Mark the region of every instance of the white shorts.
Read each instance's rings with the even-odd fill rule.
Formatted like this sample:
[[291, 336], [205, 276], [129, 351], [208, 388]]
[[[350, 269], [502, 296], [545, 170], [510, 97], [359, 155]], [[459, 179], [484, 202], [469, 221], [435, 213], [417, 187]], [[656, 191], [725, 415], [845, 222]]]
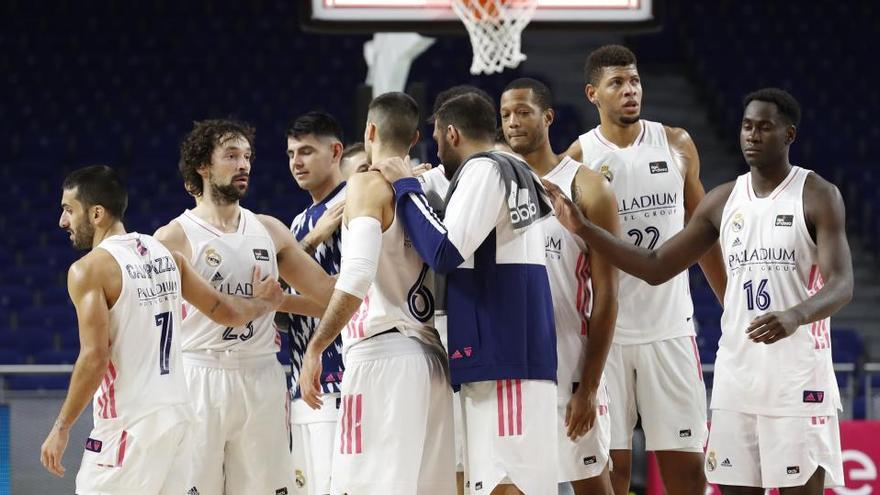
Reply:
[[646, 439], [646, 451], [661, 451], [672, 450], [703, 453], [707, 434], [706, 419], [707, 414], [706, 393], [699, 356], [694, 337], [679, 337], [645, 344], [624, 345], [612, 344], [606, 364], [606, 374], [611, 405], [611, 450], [631, 450], [633, 432], [639, 415]]
[[[454, 392], [453, 397], [453, 413], [454, 435], [454, 452], [455, 456], [456, 472], [464, 473], [464, 448], [461, 401], [459, 392]], [[448, 351], [447, 336], [447, 316], [445, 311], [438, 310], [435, 314], [434, 323], [445, 349]]]
[[355, 345], [345, 355], [345, 377], [342, 383], [341, 407], [334, 447], [332, 475], [332, 493], [346, 493], [359, 495], [430, 494], [455, 493], [455, 481], [453, 443], [452, 396], [445, 353], [441, 349], [428, 346], [417, 340], [395, 332], [376, 336]]
[[705, 468], [708, 481], [713, 484], [771, 488], [781, 488], [803, 486], [820, 466], [825, 470], [825, 487], [841, 487], [844, 481], [838, 416], [788, 417], [763, 416], [724, 410], [713, 410]]
[[293, 493], [303, 495], [324, 495], [330, 493], [330, 484], [334, 441], [341, 402], [339, 393], [326, 393], [322, 395], [323, 405], [320, 410], [313, 410], [301, 399], [296, 399], [291, 402], [291, 428], [293, 440], [293, 461], [295, 481]]
[[548, 381], [511, 379], [462, 384], [461, 391], [464, 423], [465, 453], [465, 476], [471, 495], [483, 495], [491, 492], [499, 484], [514, 484], [527, 495], [548, 495], [557, 493], [557, 388], [555, 383]]
[[603, 472], [609, 460], [609, 452], [611, 437], [611, 422], [609, 412], [608, 395], [606, 387], [606, 382], [604, 375], [597, 391], [597, 402], [596, 421], [592, 429], [585, 435], [573, 442], [567, 435], [567, 428], [565, 424], [565, 419], [567, 406], [572, 396], [574, 384], [558, 387], [557, 417], [558, 471], [558, 482], [576, 481], [596, 477]]
[[465, 472], [464, 465], [465, 465], [464, 448], [463, 416], [460, 393], [456, 391], [453, 395], [453, 413], [454, 435], [454, 452], [456, 472], [461, 473]]
[[184, 357], [184, 369], [197, 419], [194, 430], [191, 485], [201, 494], [226, 493], [230, 494], [292, 492], [294, 481], [289, 414], [288, 392], [284, 370], [274, 355], [249, 358], [229, 356], [225, 353], [205, 353], [185, 352]]
[[116, 494], [121, 495], [182, 495], [189, 488], [187, 466], [192, 454], [189, 432], [192, 426], [192, 412], [188, 404], [163, 409], [128, 424], [121, 419], [99, 419], [89, 435], [79, 471], [76, 477], [76, 493], [80, 495]]

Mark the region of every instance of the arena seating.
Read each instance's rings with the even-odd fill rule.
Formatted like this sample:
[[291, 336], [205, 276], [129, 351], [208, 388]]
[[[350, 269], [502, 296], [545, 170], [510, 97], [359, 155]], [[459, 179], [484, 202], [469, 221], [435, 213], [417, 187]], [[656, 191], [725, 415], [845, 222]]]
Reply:
[[[293, 116], [318, 106], [336, 115], [345, 126], [349, 141], [358, 141], [355, 95], [366, 71], [361, 48], [366, 36], [325, 37], [299, 31], [295, 1], [238, 2], [234, 0], [179, 2], [152, 0], [137, 3], [96, 1], [56, 2], [50, 15], [36, 2], [8, 0], [0, 8], [1, 17], [14, 20], [0, 34], [1, 59], [0, 142], [5, 152], [0, 159], [0, 179], [5, 188], [0, 205], [0, 364], [74, 362], [78, 347], [75, 316], [65, 290], [65, 269], [78, 257], [58, 223], [61, 181], [67, 171], [84, 164], [105, 163], [119, 167], [125, 174], [130, 194], [127, 228], [150, 233], [192, 204], [176, 171], [179, 141], [194, 119], [233, 116], [255, 124], [257, 135], [251, 190], [244, 206], [289, 221], [308, 201], [290, 178], [284, 151], [284, 126]], [[771, 2], [751, 0], [707, 5], [687, 1], [688, 11], [677, 5], [669, 7], [667, 28], [650, 42], [631, 40], [637, 52], [644, 48], [644, 59], [669, 48], [681, 52], [716, 116], [720, 132], [732, 135], [739, 124], [742, 90], [765, 85], [796, 86], [806, 106], [794, 159], [837, 181], [846, 197], [850, 224], [868, 243], [880, 243], [880, 200], [876, 193], [880, 177], [868, 162], [868, 150], [880, 140], [880, 126], [867, 114], [880, 103], [868, 75], [857, 76], [861, 64], [873, 58], [857, 39], [876, 8], [867, 2], [838, 2], [832, 12], [817, 3], [785, 3], [785, 9], [797, 9], [799, 28], [811, 38], [806, 44], [781, 36]], [[422, 101], [426, 114], [435, 93], [454, 84], [476, 83], [495, 96], [519, 71], [477, 80], [453, 75], [467, 73], [470, 49], [465, 37], [443, 38], [413, 64], [411, 80], [425, 85]], [[720, 333], [720, 307], [698, 269], [690, 271], [701, 360], [713, 363]], [[862, 338], [856, 329], [832, 329], [835, 361], [858, 363], [865, 359]], [[577, 108], [558, 107], [554, 147], [561, 150], [582, 130]], [[66, 388], [68, 376], [9, 377], [6, 384], [13, 389]], [[845, 60], [829, 60], [821, 46], [827, 42], [847, 46]], [[850, 23], [848, 29], [833, 29], [828, 15]], [[433, 143], [426, 139], [427, 156], [433, 157]], [[837, 78], [839, 68], [849, 76]], [[833, 110], [818, 114], [819, 107]]]

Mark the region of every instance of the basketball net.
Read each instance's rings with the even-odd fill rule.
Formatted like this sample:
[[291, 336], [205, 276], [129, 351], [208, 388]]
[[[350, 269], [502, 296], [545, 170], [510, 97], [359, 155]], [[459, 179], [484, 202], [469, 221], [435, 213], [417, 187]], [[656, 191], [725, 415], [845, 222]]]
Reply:
[[537, 6], [537, 0], [452, 0], [452, 7], [467, 29], [473, 50], [473, 58], [470, 70], [473, 75], [499, 73], [508, 68], [515, 68], [528, 57], [521, 52], [521, 33], [531, 20]]

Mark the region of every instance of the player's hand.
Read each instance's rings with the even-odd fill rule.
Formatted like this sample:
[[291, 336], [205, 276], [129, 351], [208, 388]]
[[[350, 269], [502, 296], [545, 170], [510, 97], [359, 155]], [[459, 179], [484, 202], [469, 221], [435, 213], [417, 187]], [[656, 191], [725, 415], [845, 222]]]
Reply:
[[553, 207], [557, 220], [568, 230], [576, 234], [581, 227], [588, 222], [579, 209], [562, 191], [558, 186], [551, 182], [544, 179], [540, 179], [547, 192]]
[[327, 209], [321, 216], [315, 224], [313, 228], [308, 235], [310, 239], [309, 245], [316, 246], [330, 238], [339, 227], [342, 219], [345, 202], [340, 201]]
[[593, 427], [596, 421], [597, 417], [598, 402], [596, 390], [591, 390], [587, 387], [578, 387], [566, 407], [566, 411], [565, 424], [568, 437], [573, 441], [589, 432]]
[[255, 266], [252, 277], [252, 284], [253, 290], [252, 297], [257, 300], [262, 301], [267, 306], [269, 311], [276, 309], [281, 304], [283, 297], [283, 293], [280, 284], [277, 280], [270, 277], [261, 278], [261, 271], [259, 266]]
[[379, 171], [385, 178], [388, 182], [392, 184], [400, 179], [408, 177], [413, 177], [413, 171], [408, 161], [400, 157], [389, 157], [372, 164], [370, 170]]
[[320, 409], [323, 403], [321, 398], [322, 392], [321, 390], [320, 379], [322, 372], [322, 366], [321, 353], [315, 352], [310, 347], [304, 355], [298, 383], [302, 399], [313, 409]]
[[796, 315], [789, 311], [782, 311], [768, 313], [757, 317], [750, 323], [746, 331], [749, 339], [756, 343], [772, 344], [793, 334], [800, 325], [799, 325]]
[[66, 470], [61, 464], [62, 458], [69, 440], [69, 428], [60, 428], [57, 421], [41, 446], [41, 463], [49, 472], [62, 478]]
[[429, 163], [422, 163], [412, 168], [412, 172], [413, 176], [417, 177], [432, 169], [433, 165]]

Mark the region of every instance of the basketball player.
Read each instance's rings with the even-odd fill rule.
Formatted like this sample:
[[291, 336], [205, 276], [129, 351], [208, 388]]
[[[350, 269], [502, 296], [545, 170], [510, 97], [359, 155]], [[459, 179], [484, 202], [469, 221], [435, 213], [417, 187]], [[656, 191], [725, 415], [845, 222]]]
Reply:
[[369, 166], [363, 142], [357, 142], [348, 146], [343, 150], [340, 168], [343, 180], [347, 180], [352, 174], [369, 170]]
[[[291, 225], [291, 231], [305, 251], [311, 254], [328, 275], [339, 273], [341, 236], [339, 227], [345, 202], [345, 186], [340, 169], [340, 162], [343, 155], [342, 130], [335, 118], [325, 112], [313, 111], [296, 118], [287, 130], [287, 149], [290, 171], [298, 185], [309, 193], [313, 204], [295, 217]], [[338, 337], [322, 354], [323, 373], [320, 379], [322, 390], [326, 395], [325, 407], [318, 410], [311, 409], [301, 398], [297, 384], [304, 353], [318, 323], [316, 318], [289, 314], [289, 351], [291, 359], [291, 427], [293, 435], [293, 455], [296, 492], [311, 495], [329, 494], [333, 447], [339, 404], [340, 383], [344, 370], [342, 362], [342, 339]]]
[[[290, 492], [294, 483], [288, 413], [289, 401], [284, 371], [275, 355], [280, 346], [280, 337], [274, 326], [274, 315], [265, 315], [240, 326], [219, 326], [208, 320], [202, 312], [185, 304], [185, 316], [182, 322], [182, 343], [184, 370], [199, 421], [194, 429], [194, 447], [199, 454], [192, 457], [193, 485], [198, 492], [236, 494]], [[285, 226], [274, 218], [256, 214], [238, 205], [247, 190], [251, 168], [253, 132], [247, 125], [225, 120], [207, 120], [196, 123], [181, 144], [180, 170], [187, 190], [195, 199], [197, 205], [158, 230], [156, 236], [170, 249], [180, 252], [192, 262], [198, 273], [220, 291], [231, 294], [248, 293], [250, 289], [246, 276], [256, 265], [273, 278], [280, 277], [303, 295], [325, 305], [332, 293], [333, 281], [320, 266], [303, 251]]]
[[447, 176], [451, 177], [444, 222], [440, 222], [428, 207], [419, 181], [411, 176], [409, 165], [398, 159], [372, 163], [393, 184], [398, 213], [415, 248], [434, 270], [447, 273], [448, 347], [453, 384], [461, 386], [466, 452], [466, 477], [472, 494], [501, 493], [555, 494], [557, 485], [556, 420], [556, 345], [550, 289], [544, 260], [543, 231], [538, 222], [552, 213], [533, 172], [514, 155], [492, 151], [497, 124], [492, 103], [471, 92], [447, 100], [434, 116], [434, 136]]
[[852, 298], [853, 279], [850, 252], [846, 237], [843, 201], [837, 188], [814, 173], [789, 163], [789, 152], [802, 113], [796, 100], [785, 91], [769, 87], [747, 95], [739, 141], [750, 172], [709, 192], [684, 230], [653, 251], [619, 241], [581, 218], [555, 187], [552, 192], [560, 221], [622, 269], [655, 285], [663, 283], [695, 262], [720, 239], [727, 265], [727, 285], [712, 399], [712, 427], [705, 466], [709, 481], [721, 485], [725, 494], [764, 494], [764, 488], [779, 487], [782, 494], [822, 494], [823, 486], [842, 486], [843, 480], [837, 411], [841, 408], [830, 348], [830, 317]]
[[[454, 491], [452, 400], [446, 361], [438, 333], [431, 327], [434, 312], [433, 277], [404, 233], [402, 220], [395, 210], [392, 187], [376, 172], [351, 175], [348, 185], [343, 232], [342, 267], [332, 299], [307, 349], [300, 379], [303, 399], [315, 409], [323, 407], [319, 380], [322, 375], [322, 353], [342, 331], [346, 370], [342, 390], [342, 405], [332, 471], [332, 492], [359, 494], [448, 494]], [[375, 98], [369, 105], [364, 143], [370, 162], [393, 158], [402, 162], [418, 138], [418, 107], [412, 98], [402, 93], [386, 93]]]
[[[445, 210], [445, 199], [447, 195], [450, 182], [442, 162], [435, 167], [428, 163], [424, 163], [414, 168], [413, 173], [421, 183], [428, 203], [439, 217], [443, 218]], [[463, 494], [466, 482], [464, 475], [465, 467], [462, 411], [459, 391], [455, 390], [453, 396], [454, 442], [457, 494]], [[441, 274], [435, 274], [436, 298], [435, 326], [440, 334], [444, 347], [448, 350], [447, 311], [445, 296], [445, 276]], [[437, 94], [432, 107], [432, 114], [436, 113], [445, 102], [454, 97], [471, 93], [482, 97], [494, 107], [492, 99], [485, 91], [475, 86], [465, 84], [451, 87]]]
[[206, 314], [223, 325], [238, 325], [274, 309], [280, 300], [280, 288], [273, 278], [260, 281], [258, 269], [253, 275], [253, 299], [234, 298], [214, 291], [179, 253], [173, 254], [151, 236], [126, 232], [122, 220], [128, 197], [116, 172], [105, 166], [91, 166], [72, 171], [63, 181], [62, 210], [59, 226], [70, 233], [74, 248], [91, 251], [73, 264], [68, 273], [68, 288], [77, 313], [80, 336], [80, 350], [66, 399], [59, 415], [41, 449], [41, 462], [52, 473], [62, 477], [66, 469], [60, 463], [69, 439], [69, 431], [86, 406], [90, 395], [94, 395], [94, 427], [86, 443], [81, 468], [76, 478], [77, 494], [182, 494], [187, 488], [186, 461], [191, 454], [188, 434], [193, 418], [182, 367], [178, 334], [181, 308], [181, 295]]
[[[608, 413], [608, 400], [603, 372], [612, 340], [617, 309], [617, 270], [598, 254], [589, 252], [579, 239], [563, 228], [555, 218], [544, 224], [546, 262], [554, 304], [554, 317], [556, 325], [558, 365], [558, 482], [570, 482], [576, 495], [591, 494], [613, 495], [608, 468], [610, 437], [610, 421]], [[500, 114], [504, 136], [514, 152], [522, 156], [536, 174], [557, 185], [596, 224], [618, 236], [619, 228], [616, 201], [608, 183], [602, 175], [565, 156], [560, 159], [553, 153], [549, 139], [549, 129], [554, 119], [551, 93], [548, 87], [536, 79], [522, 78], [509, 83], [500, 97]]]
[[[632, 433], [640, 414], [648, 451], [655, 451], [667, 493], [702, 495], [706, 486], [701, 466], [706, 435], [706, 395], [702, 375], [693, 371], [700, 368], [687, 273], [680, 273], [664, 286], [654, 287], [626, 274], [620, 274], [619, 307], [613, 343], [607, 362], [609, 393], [615, 405], [611, 408], [612, 436], [612, 482], [618, 495], [629, 494], [631, 463]], [[608, 45], [591, 52], [585, 65], [586, 97], [598, 110], [601, 124], [575, 141], [565, 154], [606, 176], [617, 198], [622, 236], [637, 245], [653, 248], [680, 231], [704, 195], [699, 176], [699, 158], [693, 141], [685, 130], [640, 119], [642, 88], [634, 54], [624, 46]], [[720, 302], [723, 296], [724, 274], [720, 251], [716, 246], [700, 263]]]

